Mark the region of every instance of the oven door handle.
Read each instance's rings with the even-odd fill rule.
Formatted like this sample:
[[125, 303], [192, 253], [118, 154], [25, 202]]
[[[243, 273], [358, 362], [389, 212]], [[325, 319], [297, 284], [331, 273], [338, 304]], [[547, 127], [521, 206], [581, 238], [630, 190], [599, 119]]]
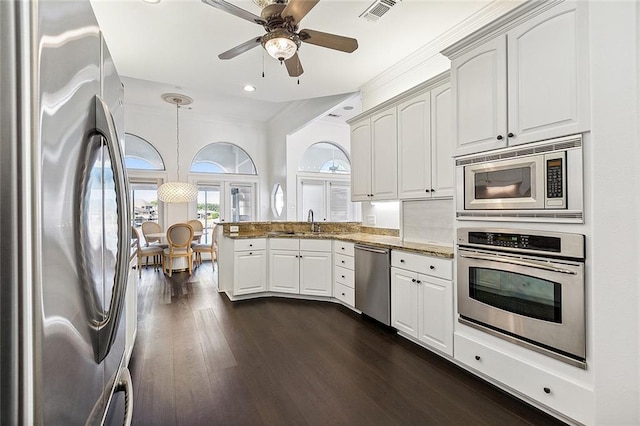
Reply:
[[544, 270], [560, 273], [574, 275], [578, 274], [574, 271], [565, 269], [551, 266], [541, 263], [532, 261], [511, 259], [505, 259], [494, 256], [478, 254], [470, 255], [460, 254], [460, 257], [465, 258], [479, 260], [492, 261], [522, 266], [531, 267]]

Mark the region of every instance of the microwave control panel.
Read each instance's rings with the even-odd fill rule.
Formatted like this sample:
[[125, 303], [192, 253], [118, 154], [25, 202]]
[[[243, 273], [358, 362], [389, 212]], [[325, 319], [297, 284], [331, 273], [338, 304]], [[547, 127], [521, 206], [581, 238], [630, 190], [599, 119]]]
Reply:
[[549, 154], [545, 155], [546, 183], [546, 194], [545, 201], [546, 207], [562, 208], [566, 207], [565, 192], [566, 192], [565, 157], [564, 152], [560, 153]]

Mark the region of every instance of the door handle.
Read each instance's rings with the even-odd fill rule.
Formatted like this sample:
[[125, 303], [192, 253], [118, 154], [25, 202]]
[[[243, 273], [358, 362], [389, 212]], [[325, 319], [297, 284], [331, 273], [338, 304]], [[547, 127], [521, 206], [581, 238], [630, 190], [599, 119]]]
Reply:
[[472, 255], [460, 254], [460, 257], [465, 258], [478, 260], [491, 261], [522, 266], [529, 267], [560, 273], [572, 275], [578, 274], [574, 271], [573, 271], [562, 268], [551, 266], [541, 263], [533, 261], [517, 259], [504, 259], [497, 256], [477, 254]]
[[[83, 294], [91, 329], [95, 362], [100, 363], [108, 354], [117, 334], [119, 320], [123, 309], [126, 290], [129, 258], [130, 228], [128, 206], [128, 187], [122, 154], [114, 121], [107, 105], [99, 96], [94, 96], [95, 122], [88, 134], [89, 138], [83, 156], [84, 162], [79, 169], [79, 189], [76, 193], [75, 207], [79, 221], [76, 230], [76, 253], [81, 282], [85, 284]], [[104, 138], [112, 170], [116, 197], [117, 219], [117, 250], [115, 262], [114, 281], [108, 308], [101, 307], [100, 297], [96, 292], [95, 278], [92, 271], [97, 265], [92, 265], [86, 260], [89, 242], [87, 231], [90, 226], [89, 194], [91, 182], [90, 169], [102, 151], [103, 145], [94, 141], [97, 136]]]
[[114, 390], [114, 394], [120, 392], [125, 392], [125, 416], [123, 422], [123, 426], [130, 426], [132, 422], [133, 408], [133, 390], [132, 379], [129, 371], [126, 367], [121, 370]]

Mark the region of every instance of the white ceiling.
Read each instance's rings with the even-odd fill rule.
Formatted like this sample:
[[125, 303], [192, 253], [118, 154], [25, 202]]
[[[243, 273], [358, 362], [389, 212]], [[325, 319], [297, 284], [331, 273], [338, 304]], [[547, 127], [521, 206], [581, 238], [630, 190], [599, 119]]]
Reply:
[[[303, 43], [298, 53], [305, 71], [299, 80], [288, 76], [285, 67], [269, 56], [259, 46], [230, 60], [219, 60], [217, 55], [254, 37], [265, 34], [262, 27], [214, 8], [198, 0], [162, 0], [157, 4], [149, 4], [139, 0], [92, 0], [96, 15], [118, 70], [126, 85], [125, 102], [130, 105], [158, 106], [164, 104], [159, 95], [166, 92], [184, 93], [194, 98], [193, 108], [199, 112], [262, 121], [268, 120], [291, 101], [347, 93], [357, 92], [361, 86], [488, 4], [489, 0], [402, 0], [374, 24], [358, 17], [371, 4], [372, 0], [321, 0], [302, 21], [300, 27], [357, 38], [360, 47], [350, 54]], [[259, 16], [260, 8], [252, 2], [229, 0], [233, 4]], [[255, 85], [256, 91], [248, 94], [241, 89], [246, 84]]]

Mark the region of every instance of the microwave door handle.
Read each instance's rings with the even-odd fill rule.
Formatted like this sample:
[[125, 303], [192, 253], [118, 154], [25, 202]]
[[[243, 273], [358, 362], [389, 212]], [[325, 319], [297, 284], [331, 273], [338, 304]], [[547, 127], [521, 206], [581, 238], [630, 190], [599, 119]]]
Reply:
[[551, 266], [541, 263], [532, 261], [512, 259], [505, 259], [493, 256], [479, 254], [469, 255], [461, 254], [460, 257], [465, 258], [478, 260], [493, 261], [510, 264], [529, 267], [565, 274], [576, 275], [576, 272], [569, 270], [561, 268]]

